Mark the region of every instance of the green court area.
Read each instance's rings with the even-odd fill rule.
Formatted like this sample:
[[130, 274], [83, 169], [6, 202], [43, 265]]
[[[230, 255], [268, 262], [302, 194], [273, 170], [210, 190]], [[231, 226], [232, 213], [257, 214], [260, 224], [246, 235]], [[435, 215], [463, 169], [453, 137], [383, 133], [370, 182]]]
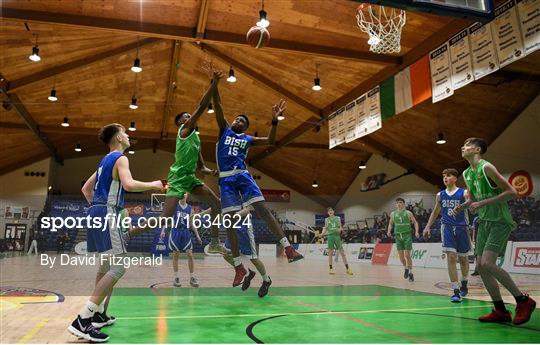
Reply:
[[521, 326], [506, 324], [484, 324], [477, 321], [478, 316], [490, 312], [492, 305], [484, 301], [466, 300], [460, 304], [452, 304], [446, 296], [379, 286], [338, 286], [334, 287], [303, 287], [271, 288], [269, 296], [258, 298], [256, 287], [243, 292], [238, 288], [202, 288], [198, 289], [180, 288], [143, 289], [125, 288], [116, 289], [108, 311], [119, 319], [114, 325], [103, 330], [111, 336], [110, 342], [119, 343], [431, 343], [536, 343], [540, 336], [540, 315], [536, 310], [530, 322]]

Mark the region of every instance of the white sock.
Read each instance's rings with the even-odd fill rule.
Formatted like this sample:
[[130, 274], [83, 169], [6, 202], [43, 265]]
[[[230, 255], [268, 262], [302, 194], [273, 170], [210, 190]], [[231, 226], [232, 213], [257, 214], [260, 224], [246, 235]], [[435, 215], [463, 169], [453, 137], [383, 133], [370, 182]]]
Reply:
[[455, 290], [460, 288], [460, 286], [459, 282], [451, 282], [451, 286], [453, 290]]
[[262, 276], [263, 280], [264, 281], [268, 282], [270, 279], [270, 277], [266, 274]]
[[193, 278], [193, 272], [190, 272], [190, 278]]
[[87, 301], [87, 302], [83, 308], [81, 310], [79, 314], [79, 316], [83, 319], [91, 318], [99, 308], [99, 306], [92, 302], [91, 301]]
[[104, 311], [104, 306], [107, 299], [107, 297], [105, 297], [101, 303], [98, 307], [98, 308], [97, 312], [99, 313], [103, 313]]
[[241, 265], [241, 258], [239, 257], [233, 257], [234, 266], [236, 267], [240, 265]]
[[287, 238], [285, 237], [284, 237], [279, 241], [281, 245], [285, 248], [290, 246], [290, 244]]
[[461, 279], [462, 283], [464, 281], [468, 281], [468, 277], [462, 277]]
[[175, 278], [179, 278], [179, 271], [176, 271], [174, 272]]
[[409, 272], [410, 273], [412, 273], [412, 267], [408, 268]]

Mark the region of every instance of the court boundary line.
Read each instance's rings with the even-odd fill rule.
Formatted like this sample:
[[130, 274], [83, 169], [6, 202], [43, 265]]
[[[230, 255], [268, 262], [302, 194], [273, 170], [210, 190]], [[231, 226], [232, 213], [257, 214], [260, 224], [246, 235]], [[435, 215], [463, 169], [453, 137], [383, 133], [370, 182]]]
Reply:
[[50, 319], [46, 318], [40, 321], [31, 329], [16, 342], [20, 344], [26, 343], [31, 339], [46, 325], [49, 320]]

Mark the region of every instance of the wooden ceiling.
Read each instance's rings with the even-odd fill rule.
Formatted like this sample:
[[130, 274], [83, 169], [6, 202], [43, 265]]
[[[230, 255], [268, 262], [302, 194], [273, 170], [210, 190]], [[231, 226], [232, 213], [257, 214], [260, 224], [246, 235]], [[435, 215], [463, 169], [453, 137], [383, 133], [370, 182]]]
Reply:
[[[324, 117], [424, 55], [470, 23], [450, 18], [409, 12], [402, 37], [401, 54], [387, 56], [370, 53], [366, 35], [357, 28], [355, 14], [357, 3], [343, 0], [322, 1], [266, 1], [265, 8], [271, 22], [269, 29], [272, 37], [268, 47], [256, 50], [245, 43], [245, 32], [258, 20], [259, 1], [219, 1], [203, 0], [163, 1], [33, 0], [25, 1], [3, 0], [0, 39], [0, 69], [3, 97], [11, 99], [11, 110], [0, 109], [1, 174], [52, 155], [57, 161], [104, 152], [95, 134], [100, 127], [111, 122], [136, 123], [136, 149], [152, 148], [173, 151], [175, 135], [174, 115], [180, 111], [193, 111], [209, 82], [200, 65], [209, 60], [225, 70], [234, 67], [238, 81], [233, 84], [223, 82], [220, 86], [226, 116], [230, 118], [240, 112], [249, 114], [252, 125], [248, 132], [266, 136], [270, 125], [272, 105], [282, 97], [287, 101], [286, 119], [279, 124], [276, 147], [250, 149], [251, 164], [264, 173], [323, 204], [335, 204], [358, 174], [358, 163], [375, 153], [384, 155], [433, 184], [439, 184], [441, 167], [460, 164], [458, 149], [464, 138], [474, 135], [494, 140], [539, 92], [540, 56], [538, 52], [456, 92], [454, 96], [435, 105], [428, 101], [383, 123], [383, 129], [361, 140], [328, 151], [328, 130]], [[199, 125], [205, 158], [212, 161], [217, 127], [212, 114], [205, 114]], [[35, 37], [37, 33], [41, 59], [37, 64], [28, 59]], [[138, 50], [143, 70], [139, 75], [129, 71]], [[439, 128], [444, 131], [449, 143], [442, 146], [433, 145]], [[317, 65], [323, 88], [321, 92], [311, 91]], [[46, 99], [54, 84], [60, 101], [53, 103]], [[138, 97], [139, 109], [130, 111], [128, 105], [134, 92]], [[60, 124], [67, 115], [71, 126], [63, 129]], [[84, 152], [74, 153], [75, 143], [81, 143]], [[320, 187], [315, 189], [310, 186], [316, 178]]]

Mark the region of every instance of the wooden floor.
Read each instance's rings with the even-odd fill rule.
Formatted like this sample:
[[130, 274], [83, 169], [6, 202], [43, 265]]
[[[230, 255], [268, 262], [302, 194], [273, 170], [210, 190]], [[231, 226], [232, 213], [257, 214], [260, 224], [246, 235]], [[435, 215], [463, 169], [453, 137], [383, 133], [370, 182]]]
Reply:
[[[21, 256], [0, 259], [2, 293], [1, 300], [1, 343], [59, 343], [78, 342], [65, 330], [70, 322], [77, 314], [93, 288], [96, 268], [92, 266], [56, 266], [52, 269], [41, 265], [39, 256]], [[355, 263], [350, 265], [354, 272], [353, 276], [346, 275], [342, 262], [336, 263], [336, 275], [329, 275], [326, 261], [305, 260], [290, 264], [281, 258], [270, 258], [264, 260], [273, 282], [271, 290], [280, 287], [305, 287], [360, 286], [364, 285], [377, 286], [445, 295], [449, 293], [446, 269], [414, 269], [416, 281], [412, 283], [404, 279], [402, 268], [395, 266], [377, 266]], [[138, 289], [118, 289], [122, 294], [131, 291], [138, 294], [142, 291], [172, 288], [173, 277], [171, 260], [165, 258], [162, 265], [153, 267], [131, 267], [117, 285], [118, 288], [140, 288]], [[200, 290], [211, 287], [228, 288], [232, 282], [233, 270], [220, 257], [207, 257], [195, 261], [196, 276], [200, 283]], [[520, 287], [534, 296], [540, 297], [540, 276], [517, 274], [514, 276]], [[470, 277], [471, 292], [469, 298], [483, 300], [487, 299], [478, 278]], [[182, 287], [178, 291], [193, 289], [189, 287], [186, 260], [182, 257], [180, 265]], [[258, 288], [262, 279], [257, 275], [251, 286]], [[219, 289], [222, 293], [236, 295], [238, 292], [231, 289]], [[512, 303], [514, 299], [506, 295], [505, 300]], [[22, 288], [31, 289], [24, 292]]]

